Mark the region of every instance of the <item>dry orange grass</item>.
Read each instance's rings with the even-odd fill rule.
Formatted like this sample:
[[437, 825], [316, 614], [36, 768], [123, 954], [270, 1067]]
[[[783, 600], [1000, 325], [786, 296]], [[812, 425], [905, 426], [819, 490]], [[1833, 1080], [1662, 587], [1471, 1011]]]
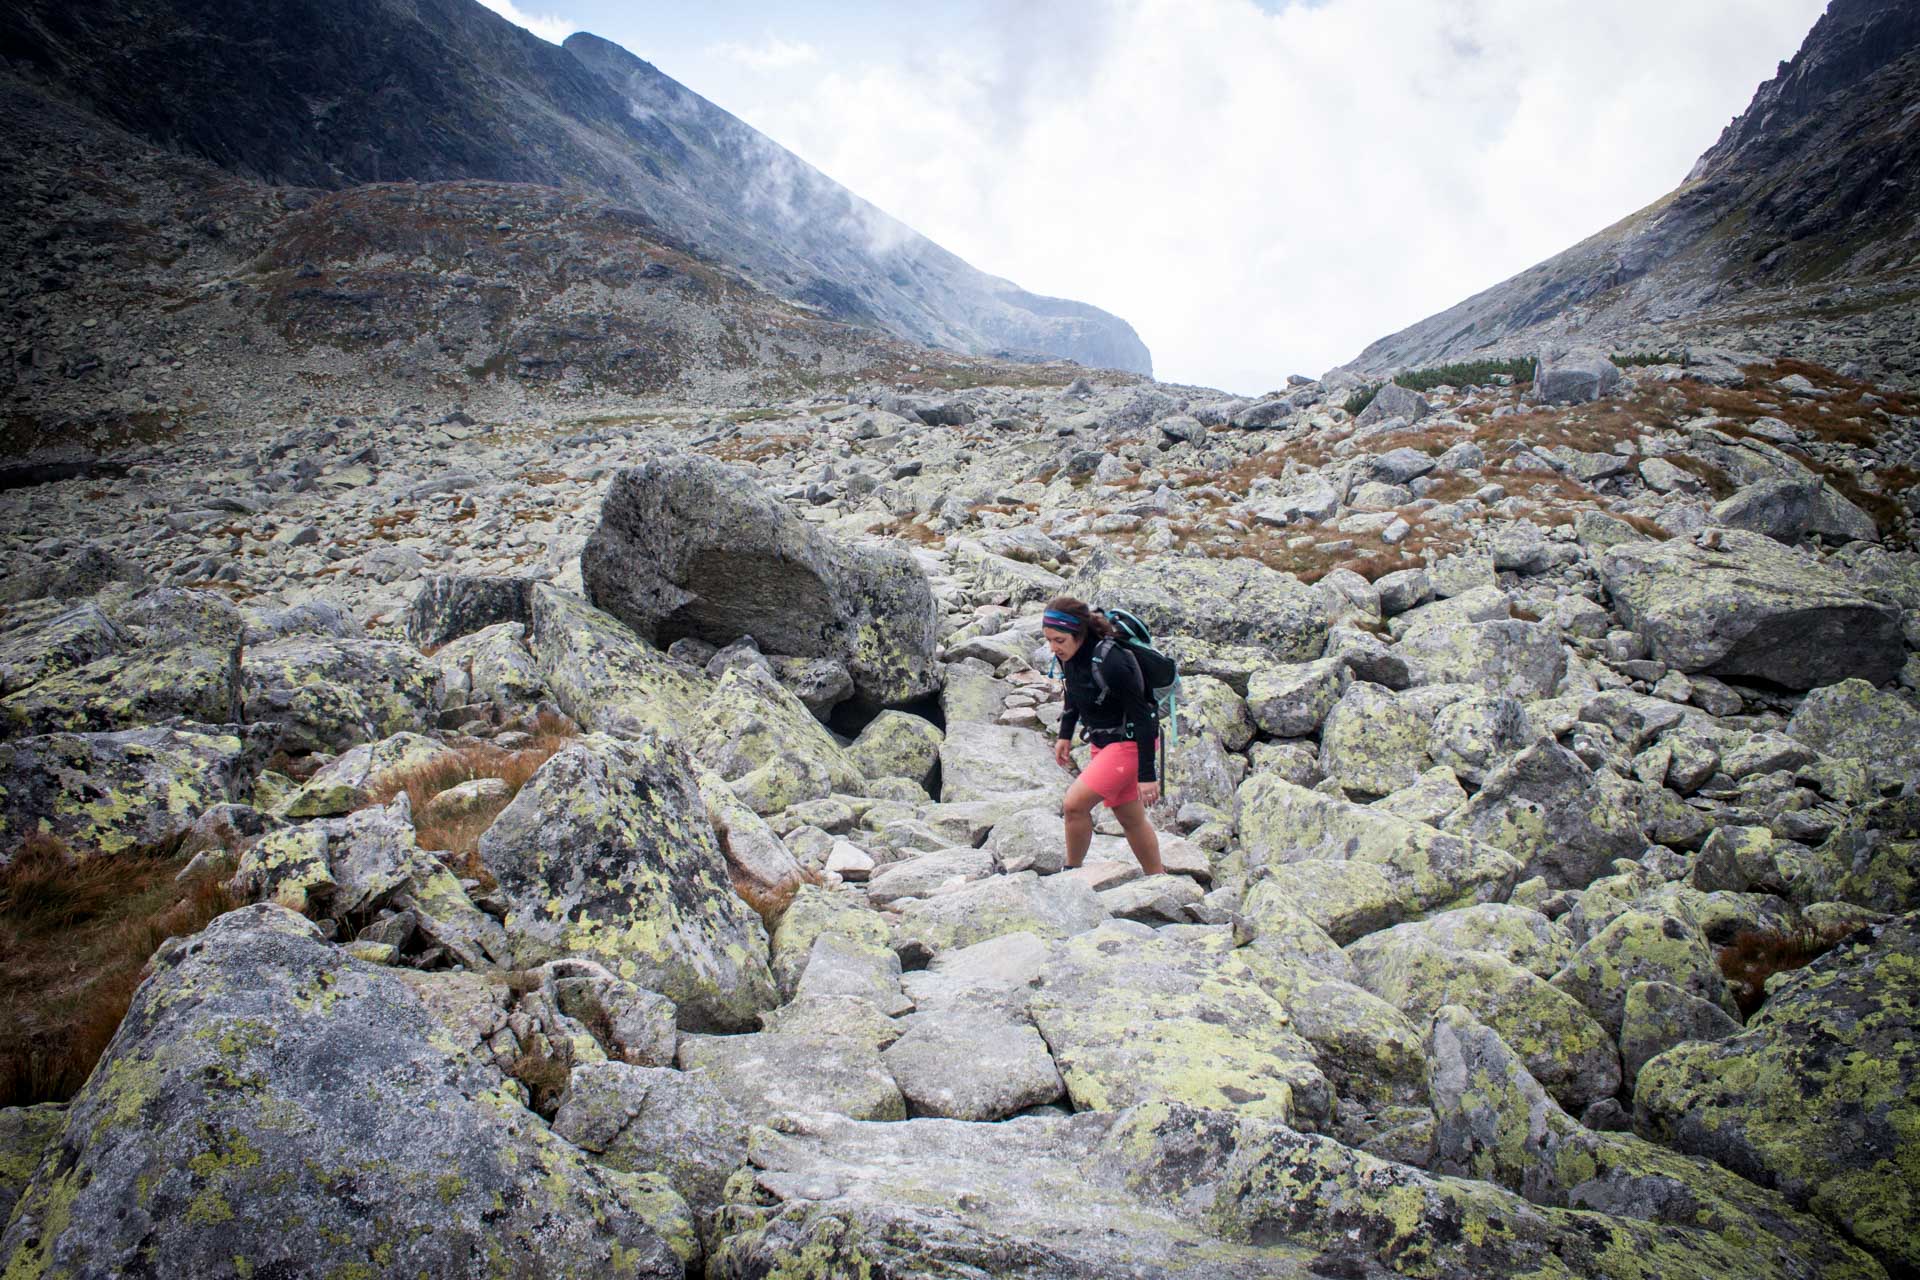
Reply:
[[[563, 717], [542, 716], [532, 727], [533, 741], [518, 749], [509, 750], [487, 743], [442, 753], [422, 765], [390, 772], [373, 780], [368, 789], [368, 806], [389, 804], [398, 794], [406, 793], [414, 817], [416, 841], [421, 848], [441, 853], [444, 861], [464, 875], [489, 885], [491, 878], [477, 859], [477, 842], [491, 823], [540, 767], [579, 733], [576, 725]], [[459, 814], [444, 817], [430, 811], [431, 801], [450, 787], [484, 778], [498, 779], [508, 784], [505, 797]]]
[[0, 875], [0, 1107], [69, 1099], [87, 1079], [124, 1017], [150, 957], [167, 938], [191, 935], [236, 905], [219, 877], [202, 877], [182, 885], [176, 879], [187, 859], [172, 849], [77, 857], [57, 838], [33, 834], [24, 841]]
[[1743, 1019], [1752, 1015], [1765, 1001], [1765, 982], [1775, 973], [1804, 967], [1833, 948], [1853, 931], [1852, 925], [1830, 925], [1817, 929], [1810, 926], [1787, 932], [1742, 931], [1720, 950], [1718, 957], [1719, 966], [1731, 989]]

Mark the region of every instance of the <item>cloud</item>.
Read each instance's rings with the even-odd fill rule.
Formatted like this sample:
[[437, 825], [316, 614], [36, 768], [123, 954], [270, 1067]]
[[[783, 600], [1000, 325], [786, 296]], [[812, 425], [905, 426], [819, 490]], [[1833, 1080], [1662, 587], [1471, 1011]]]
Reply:
[[530, 14], [521, 10], [510, 0], [479, 0], [485, 7], [549, 43], [559, 44], [581, 28], [572, 20], [563, 16], [548, 14]]
[[744, 79], [724, 104], [862, 196], [981, 268], [1033, 290], [1093, 302], [1129, 319], [1151, 346], [1160, 376], [1253, 392], [1352, 358], [1366, 343], [1451, 305], [1581, 240], [1671, 190], [1819, 16], [1824, 0], [1615, 0], [1343, 0], [1264, 7], [1253, 0], [1066, 0], [1042, 6], [1004, 1], [965, 39], [836, 62], [805, 85], [764, 88]]
[[754, 45], [738, 42], [722, 42], [711, 46], [710, 52], [715, 56], [759, 71], [788, 69], [817, 62], [821, 56], [818, 47], [804, 41], [788, 41], [769, 34], [761, 43]]

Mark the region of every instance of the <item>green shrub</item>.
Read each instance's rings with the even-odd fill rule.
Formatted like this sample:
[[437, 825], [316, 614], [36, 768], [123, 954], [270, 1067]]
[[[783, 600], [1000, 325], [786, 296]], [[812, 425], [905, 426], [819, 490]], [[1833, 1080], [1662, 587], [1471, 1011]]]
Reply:
[[1680, 353], [1666, 352], [1640, 352], [1636, 353], [1614, 353], [1609, 357], [1615, 365], [1624, 368], [1669, 364], [1681, 364], [1685, 361]]
[[1342, 405], [1344, 409], [1350, 416], [1356, 416], [1365, 410], [1374, 398], [1382, 384], [1374, 383], [1362, 387], [1353, 392]]
[[1489, 384], [1496, 375], [1510, 375], [1515, 382], [1531, 382], [1534, 376], [1535, 361], [1531, 358], [1493, 359], [1445, 364], [1422, 369], [1402, 372], [1393, 379], [1398, 385], [1414, 391], [1426, 391], [1442, 385], [1459, 386]]

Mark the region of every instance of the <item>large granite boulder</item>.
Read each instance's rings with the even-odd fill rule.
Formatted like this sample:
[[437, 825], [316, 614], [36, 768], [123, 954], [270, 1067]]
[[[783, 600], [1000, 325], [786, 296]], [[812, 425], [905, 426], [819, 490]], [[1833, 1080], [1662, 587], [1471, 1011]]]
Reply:
[[580, 558], [587, 598], [659, 646], [689, 635], [721, 646], [751, 634], [765, 652], [839, 660], [851, 673], [857, 698], [871, 704], [895, 704], [923, 696], [938, 688], [933, 597], [924, 573], [905, 550], [838, 542], [822, 534], [759, 487], [751, 472], [685, 453], [656, 459], [616, 474], [603, 501], [601, 520]]
[[1582, 888], [1608, 870], [1615, 858], [1637, 859], [1647, 842], [1622, 781], [1606, 770], [1594, 771], [1567, 749], [1550, 740], [1542, 740], [1488, 774], [1479, 792], [1445, 820], [1446, 830], [1505, 849], [1524, 862], [1523, 879], [1542, 874], [1554, 888]]
[[1811, 691], [1797, 708], [1786, 729], [1789, 736], [1824, 754], [1859, 760], [1871, 770], [1896, 781], [1920, 776], [1920, 711], [1911, 699], [1894, 690], [1879, 690], [1861, 679], [1851, 679]]
[[1760, 679], [1791, 688], [1810, 689], [1856, 676], [1877, 685], [1895, 678], [1906, 658], [1898, 609], [1864, 597], [1845, 577], [1811, 557], [1754, 532], [1716, 530], [1707, 547], [1690, 538], [1617, 545], [1598, 560], [1598, 571], [1619, 612], [1661, 662], [1683, 672]]
[[694, 723], [710, 685], [699, 671], [673, 659], [638, 636], [619, 620], [556, 588], [541, 583], [530, 592], [526, 638], [538, 671], [560, 708], [584, 728], [619, 737], [635, 736], [650, 729], [675, 735]]
[[964, 721], [949, 724], [938, 748], [942, 800], [950, 804], [987, 800], [1013, 795], [1028, 795], [1032, 804], [1043, 805], [1064, 796], [1073, 779], [1055, 761], [1051, 739], [1035, 731], [1019, 727]]
[[1721, 1040], [1685, 1042], [1645, 1063], [1636, 1082], [1634, 1128], [1644, 1136], [1689, 1153], [1708, 1157], [1837, 1225], [1901, 1274], [1920, 1268], [1920, 1198], [1916, 1198], [1913, 1170], [1920, 1165], [1920, 1098], [1912, 1088], [1920, 1070], [1920, 916], [1909, 914], [1856, 936], [1783, 980], [1741, 1033]]
[[1318, 658], [1325, 648], [1329, 614], [1324, 594], [1250, 558], [1214, 559], [1161, 555], [1128, 564], [1097, 549], [1071, 581], [1072, 593], [1102, 608], [1122, 607], [1137, 614], [1157, 636], [1257, 651], [1256, 663], [1303, 662]]
[[1791, 1207], [1785, 1199], [1707, 1161], [1677, 1153], [1629, 1134], [1589, 1130], [1552, 1101], [1501, 1036], [1457, 1005], [1437, 1011], [1427, 1036], [1427, 1075], [1434, 1119], [1433, 1173], [1484, 1180], [1517, 1192], [1536, 1205], [1574, 1209], [1696, 1231], [1702, 1251], [1733, 1259], [1748, 1251], [1757, 1256], [1737, 1273], [1765, 1265], [1758, 1257], [1771, 1252], [1791, 1274], [1871, 1274], [1871, 1263], [1828, 1225]]
[[678, 1005], [683, 1027], [715, 1030], [744, 1028], [775, 1001], [764, 925], [730, 886], [728, 866], [709, 821], [694, 774], [679, 747], [653, 734], [629, 741], [591, 734], [564, 748], [539, 769], [480, 839], [479, 858], [497, 879], [517, 960], [524, 966], [561, 956], [580, 955], [600, 961], [617, 975], [668, 996]]
[[291, 752], [336, 752], [403, 732], [433, 729], [442, 701], [442, 677], [438, 666], [410, 646], [393, 641], [296, 635], [245, 649], [240, 668], [244, 717], [249, 721], [275, 720], [284, 726], [283, 748]]
[[1424, 396], [1393, 381], [1389, 381], [1379, 386], [1368, 404], [1355, 419], [1356, 427], [1365, 428], [1392, 418], [1400, 418], [1410, 425], [1421, 420], [1431, 412], [1429, 403]]
[[994, 875], [933, 897], [899, 903], [900, 918], [891, 943], [907, 962], [918, 962], [1007, 934], [1029, 932], [1044, 938], [1059, 939], [1082, 933], [1099, 925], [1107, 915], [1096, 894], [1081, 878], [1064, 875], [1042, 876], [1026, 871], [1008, 875]]
[[1076, 1110], [1112, 1110], [1149, 1102], [1179, 1102], [1312, 1125], [1327, 1122], [1334, 1097], [1311, 1044], [1289, 1027], [1286, 1012], [1263, 987], [1255, 970], [1232, 952], [1230, 934], [1213, 947], [1160, 937], [1141, 927], [1111, 924], [1059, 944], [1031, 1006], [1033, 1020], [1050, 1048]]
[[183, 729], [152, 727], [105, 733], [58, 733], [0, 742], [0, 856], [9, 859], [24, 837], [37, 831], [61, 838], [76, 854], [113, 853], [160, 844], [188, 830], [203, 811], [223, 803], [247, 799], [250, 792], [250, 745], [239, 729]]
[[1536, 363], [1532, 396], [1538, 402], [1545, 404], [1590, 402], [1608, 395], [1620, 384], [1622, 374], [1606, 353], [1595, 349], [1577, 348], [1557, 354], [1541, 354]]
[[286, 910], [263, 904], [227, 914], [197, 936], [164, 946], [112, 1044], [68, 1113], [64, 1132], [40, 1165], [0, 1243], [0, 1264], [11, 1275], [354, 1275], [385, 1278], [480, 1275], [482, 1258], [506, 1275], [682, 1277], [698, 1251], [687, 1206], [669, 1181], [655, 1173], [623, 1173], [594, 1163], [518, 1104], [494, 1064], [459, 1045], [426, 999], [398, 971], [357, 961], [323, 941], [314, 925]]

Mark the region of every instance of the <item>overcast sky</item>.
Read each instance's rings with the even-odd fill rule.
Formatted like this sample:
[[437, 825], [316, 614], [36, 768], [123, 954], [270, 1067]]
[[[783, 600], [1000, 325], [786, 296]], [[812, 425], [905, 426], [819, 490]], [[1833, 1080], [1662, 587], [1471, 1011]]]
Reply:
[[1251, 392], [1349, 360], [1367, 343], [1445, 308], [1577, 242], [1670, 191], [1811, 27], [1825, 0], [1055, 0], [632, 3], [619, 0], [482, 0], [548, 40], [586, 29], [623, 45], [974, 265], [1032, 290], [1091, 302], [1127, 318], [1152, 350], [1157, 377]]

